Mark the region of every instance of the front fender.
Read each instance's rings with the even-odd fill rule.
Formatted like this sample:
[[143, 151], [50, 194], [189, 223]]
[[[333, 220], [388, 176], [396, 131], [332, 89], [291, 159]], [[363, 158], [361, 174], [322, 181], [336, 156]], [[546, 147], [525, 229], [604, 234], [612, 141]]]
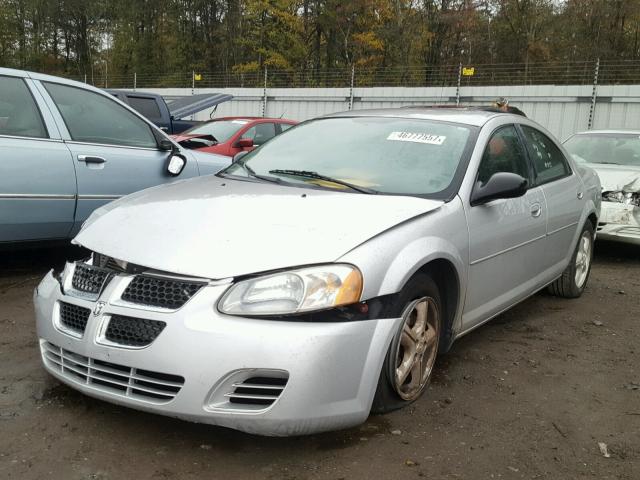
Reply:
[[407, 281], [424, 266], [436, 260], [448, 262], [455, 273], [458, 289], [458, 294], [455, 301], [456, 311], [451, 325], [454, 331], [458, 331], [466, 292], [466, 280], [468, 275], [469, 235], [465, 216], [459, 199], [455, 199], [435, 211], [404, 224], [393, 228], [361, 245], [338, 260], [356, 265], [361, 269], [364, 279], [363, 300], [396, 293], [402, 290]]

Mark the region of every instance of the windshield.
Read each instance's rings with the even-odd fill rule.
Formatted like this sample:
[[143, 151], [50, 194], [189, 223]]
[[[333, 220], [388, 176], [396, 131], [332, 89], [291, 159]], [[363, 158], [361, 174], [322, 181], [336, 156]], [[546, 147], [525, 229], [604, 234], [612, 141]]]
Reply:
[[209, 122], [205, 124], [196, 126], [182, 133], [186, 135], [211, 135], [219, 142], [225, 142], [235, 135], [239, 130], [250, 122], [247, 120], [238, 119], [236, 120], [220, 120]]
[[565, 142], [564, 146], [577, 162], [587, 163], [615, 164], [629, 166], [640, 166], [640, 135], [634, 134], [608, 134], [583, 134], [575, 135]]
[[[223, 173], [241, 176], [261, 175], [300, 185], [312, 185], [349, 191], [348, 185], [334, 183], [325, 179], [311, 178], [309, 172], [334, 179], [344, 183], [384, 193], [437, 196], [449, 188], [452, 184], [471, 134], [471, 127], [434, 121], [383, 117], [354, 117], [350, 118], [331, 118], [314, 120], [290, 129], [244, 157], [240, 163], [233, 164]], [[305, 171], [306, 176], [281, 171]]]

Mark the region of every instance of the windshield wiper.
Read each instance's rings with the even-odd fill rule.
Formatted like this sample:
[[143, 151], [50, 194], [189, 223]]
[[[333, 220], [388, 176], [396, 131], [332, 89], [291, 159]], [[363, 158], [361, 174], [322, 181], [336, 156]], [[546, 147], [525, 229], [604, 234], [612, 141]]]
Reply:
[[[252, 168], [242, 161], [239, 161], [234, 163], [237, 164], [245, 170], [249, 176], [255, 178], [273, 183], [281, 183], [281, 180], [278, 178], [261, 175], [256, 173]], [[226, 175], [226, 172], [221, 172], [217, 175]]]
[[358, 192], [368, 194], [376, 194], [379, 193], [375, 190], [355, 185], [351, 183], [338, 179], [323, 175], [313, 171], [286, 169], [275, 169], [270, 171], [268, 173], [294, 176], [313, 179], [321, 180], [344, 186]]

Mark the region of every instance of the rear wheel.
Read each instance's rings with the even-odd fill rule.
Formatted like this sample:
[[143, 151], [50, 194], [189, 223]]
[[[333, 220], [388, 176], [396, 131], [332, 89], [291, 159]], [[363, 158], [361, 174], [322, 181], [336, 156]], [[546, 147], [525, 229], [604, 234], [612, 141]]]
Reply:
[[439, 289], [430, 276], [421, 273], [414, 276], [408, 283], [389, 308], [389, 315], [403, 318], [391, 343], [381, 371], [372, 409], [373, 413], [382, 413], [395, 410], [413, 402], [422, 394], [430, 379], [437, 355], [442, 328], [441, 303]]
[[593, 225], [588, 220], [582, 231], [571, 261], [561, 276], [552, 283], [548, 288], [549, 292], [554, 295], [565, 298], [577, 298], [581, 296], [586, 286], [590, 272], [593, 255], [594, 237], [594, 232]]

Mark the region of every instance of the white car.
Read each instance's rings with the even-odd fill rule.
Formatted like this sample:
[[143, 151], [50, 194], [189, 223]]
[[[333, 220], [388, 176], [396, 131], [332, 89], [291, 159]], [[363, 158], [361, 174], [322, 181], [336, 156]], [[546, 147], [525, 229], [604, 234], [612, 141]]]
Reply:
[[640, 131], [608, 130], [588, 131], [575, 134], [566, 141], [564, 146], [578, 163], [591, 167], [599, 175], [602, 186], [602, 212], [597, 231], [598, 238], [640, 245]]
[[587, 284], [600, 205], [600, 185], [594, 171], [577, 166], [559, 144], [535, 122], [518, 115], [479, 111], [398, 109], [338, 114], [298, 124], [215, 175], [146, 190], [97, 209], [74, 240], [94, 253], [86, 261], [67, 264], [64, 272], [49, 273], [37, 289], [35, 297], [38, 336], [45, 368], [60, 380], [89, 395], [143, 410], [269, 435], [296, 435], [352, 426], [364, 421], [372, 410], [384, 413], [418, 400], [428, 383], [438, 353], [449, 349], [453, 341], [548, 285], [556, 296], [580, 297]]

